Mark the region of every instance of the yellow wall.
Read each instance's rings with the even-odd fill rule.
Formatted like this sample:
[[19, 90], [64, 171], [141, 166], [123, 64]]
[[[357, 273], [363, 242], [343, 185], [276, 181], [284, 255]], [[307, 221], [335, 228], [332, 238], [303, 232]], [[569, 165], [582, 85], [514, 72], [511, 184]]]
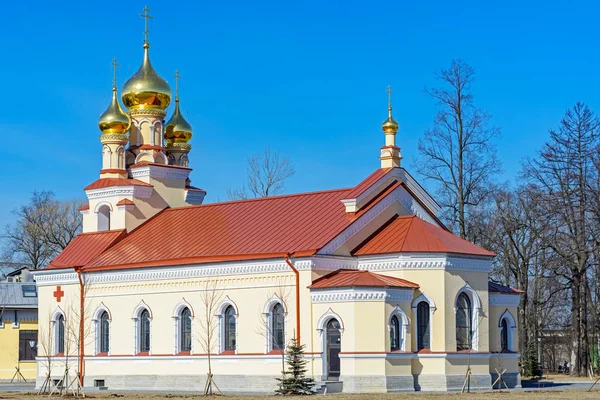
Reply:
[[4, 323], [4, 327], [0, 329], [0, 380], [11, 380], [16, 371], [15, 367], [19, 366], [21, 372], [25, 378], [29, 381], [35, 380], [37, 367], [35, 361], [27, 361], [19, 362], [19, 332], [22, 330], [38, 330], [38, 321], [34, 319], [24, 319], [20, 321], [18, 328], [13, 328], [12, 319], [6, 318], [6, 313], [3, 318]]

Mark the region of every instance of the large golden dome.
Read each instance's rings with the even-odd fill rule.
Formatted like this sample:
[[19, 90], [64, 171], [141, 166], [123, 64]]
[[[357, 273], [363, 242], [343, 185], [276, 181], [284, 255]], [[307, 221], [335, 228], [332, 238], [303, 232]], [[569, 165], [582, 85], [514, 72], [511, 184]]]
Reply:
[[112, 98], [111, 102], [105, 112], [100, 116], [98, 125], [103, 134], [122, 134], [127, 132], [131, 123], [130, 117], [124, 112], [120, 105], [118, 100], [116, 87], [113, 87]]
[[393, 119], [391, 111], [391, 106], [389, 109], [388, 118], [383, 122], [382, 127], [383, 131], [386, 133], [396, 133], [398, 130], [399, 126], [397, 122]]
[[128, 109], [132, 110], [149, 108], [166, 110], [170, 103], [171, 97], [171, 89], [168, 83], [162, 78], [158, 74], [153, 68], [150, 62], [149, 55], [149, 44], [144, 44], [144, 57], [143, 62], [140, 68], [125, 84], [123, 88], [122, 99], [124, 104]]
[[173, 115], [167, 123], [165, 131], [165, 139], [168, 144], [179, 143], [188, 143], [192, 136], [192, 128], [188, 122], [184, 118], [180, 111], [179, 104], [179, 100], [180, 99], [176, 98], [175, 103], [175, 109]]

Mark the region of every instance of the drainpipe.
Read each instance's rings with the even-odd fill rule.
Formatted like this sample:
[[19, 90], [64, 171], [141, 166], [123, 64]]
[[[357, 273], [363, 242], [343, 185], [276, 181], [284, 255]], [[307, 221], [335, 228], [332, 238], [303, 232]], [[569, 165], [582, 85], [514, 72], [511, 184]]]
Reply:
[[78, 362], [79, 368], [79, 379], [81, 387], [83, 387], [84, 369], [84, 323], [85, 323], [84, 319], [85, 314], [84, 313], [84, 284], [83, 284], [81, 268], [76, 266], [75, 270], [77, 274], [79, 282], [80, 290], [80, 306], [79, 337], [79, 358]]
[[288, 253], [285, 257], [285, 261], [295, 274], [296, 280], [296, 285], [295, 283], [296, 291], [296, 336], [297, 344], [299, 345], [301, 344], [300, 339], [301, 335], [300, 334], [300, 279], [299, 272], [289, 260], [290, 254]]

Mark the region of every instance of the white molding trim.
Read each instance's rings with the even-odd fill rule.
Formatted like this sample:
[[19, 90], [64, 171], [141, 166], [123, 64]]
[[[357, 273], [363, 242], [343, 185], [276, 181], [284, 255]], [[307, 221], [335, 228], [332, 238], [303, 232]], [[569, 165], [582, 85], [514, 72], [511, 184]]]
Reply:
[[107, 312], [108, 316], [109, 328], [108, 355], [111, 355], [112, 335], [111, 323], [112, 321], [112, 315], [110, 311], [106, 305], [102, 301], [96, 309], [93, 314], [92, 321], [93, 326], [94, 348], [94, 355], [99, 354], [101, 349], [101, 325], [100, 317], [103, 312]]
[[384, 301], [391, 302], [410, 302], [413, 297], [414, 289], [389, 289], [367, 288], [339, 288], [337, 289], [311, 289], [311, 299], [313, 303], [349, 302], [380, 302]]
[[194, 310], [190, 303], [189, 303], [183, 298], [179, 302], [174, 308], [172, 318], [174, 322], [174, 346], [173, 355], [175, 355], [182, 351], [181, 348], [180, 331], [181, 333], [181, 315], [182, 311], [186, 308], [190, 311], [190, 323], [191, 328], [192, 328], [190, 332], [191, 336], [191, 343], [190, 354], [193, 354], [194, 342], [193, 328], [194, 314]]
[[101, 201], [96, 205], [94, 209], [94, 213], [98, 213], [100, 208], [104, 206], [107, 206], [112, 213], [113, 209], [113, 208], [110, 202], [106, 201]]
[[151, 319], [153, 318], [153, 314], [151, 309], [144, 300], [141, 300], [136, 307], [135, 307], [131, 318], [134, 319], [139, 318], [141, 313], [144, 309], [148, 310], [149, 314], [149, 318]]
[[37, 287], [43, 286], [65, 285], [78, 283], [78, 278], [73, 268], [64, 268], [66, 269], [54, 270], [50, 269], [31, 271], [31, 272], [35, 279]]
[[521, 297], [519, 293], [513, 294], [503, 293], [489, 292], [489, 306], [515, 307], [519, 306], [521, 301]]
[[186, 180], [187, 179], [192, 169], [176, 168], [166, 165], [147, 165], [138, 167], [130, 168], [132, 178], [136, 179], [150, 177], [150, 178]]
[[489, 353], [467, 352], [462, 352], [460, 353], [416, 353], [418, 358], [434, 358], [448, 359], [450, 358], [457, 359], [463, 358], [461, 359], [476, 358], [489, 358], [494, 354], [487, 352]]
[[218, 338], [217, 342], [218, 348], [217, 350], [219, 354], [225, 351], [225, 325], [224, 314], [227, 308], [231, 306], [234, 310], [235, 326], [235, 343], [234, 354], [238, 354], [238, 345], [239, 324], [238, 322], [239, 318], [239, 314], [238, 309], [235, 303], [227, 295], [221, 302], [217, 308], [218, 328]]
[[145, 199], [150, 197], [154, 189], [152, 186], [146, 186], [132, 185], [130, 186], [114, 186], [103, 188], [97, 189], [93, 189], [85, 191], [86, 195], [89, 200], [116, 196], [121, 197], [132, 197], [141, 198]]
[[[284, 315], [284, 349], [287, 342], [287, 334], [288, 312], [285, 302], [281, 298], [274, 294], [265, 304], [263, 311], [265, 334], [265, 354], [267, 354], [271, 351], [274, 350], [272, 345], [273, 343], [273, 309], [278, 303], [283, 307]], [[237, 318], [236, 321], [237, 324]], [[236, 332], [237, 335], [237, 329]], [[237, 345], [236, 348], [237, 351]]]
[[417, 182], [404, 168], [400, 168], [398, 174], [399, 177], [418, 198], [430, 209], [433, 214], [437, 215], [441, 208], [437, 203], [432, 196], [421, 187]]
[[410, 359], [415, 358], [418, 356], [416, 353], [408, 352], [403, 353], [401, 352], [396, 352], [392, 353], [361, 353], [339, 354], [340, 359], [389, 359], [406, 358]]
[[206, 193], [205, 191], [191, 190], [186, 190], [185, 193], [185, 200], [187, 203], [194, 204], [202, 204], [205, 197]]
[[418, 348], [418, 316], [417, 307], [420, 302], [425, 302], [429, 304], [429, 349], [432, 350], [433, 344], [433, 338], [434, 334], [433, 325], [433, 316], [437, 308], [434, 301], [429, 297], [423, 293], [415, 299], [412, 303], [412, 307], [414, 319], [414, 326], [413, 333], [414, 335], [416, 348]]
[[358, 268], [362, 270], [403, 270], [426, 269], [484, 272], [489, 273], [492, 263], [492, 258], [486, 258], [464, 255], [454, 255], [443, 253], [431, 253], [426, 255], [417, 253], [396, 253], [376, 256], [358, 256]]

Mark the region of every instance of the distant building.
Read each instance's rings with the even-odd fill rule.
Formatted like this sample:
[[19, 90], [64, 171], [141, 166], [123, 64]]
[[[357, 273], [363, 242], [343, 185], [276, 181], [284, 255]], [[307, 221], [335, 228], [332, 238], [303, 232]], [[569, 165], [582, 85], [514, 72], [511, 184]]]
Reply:
[[38, 299], [36, 286], [28, 269], [24, 268], [8, 278], [14, 281], [0, 282], [0, 381], [7, 381], [13, 378], [18, 368], [26, 380], [35, 380], [37, 368], [35, 358], [37, 354], [38, 334]]

